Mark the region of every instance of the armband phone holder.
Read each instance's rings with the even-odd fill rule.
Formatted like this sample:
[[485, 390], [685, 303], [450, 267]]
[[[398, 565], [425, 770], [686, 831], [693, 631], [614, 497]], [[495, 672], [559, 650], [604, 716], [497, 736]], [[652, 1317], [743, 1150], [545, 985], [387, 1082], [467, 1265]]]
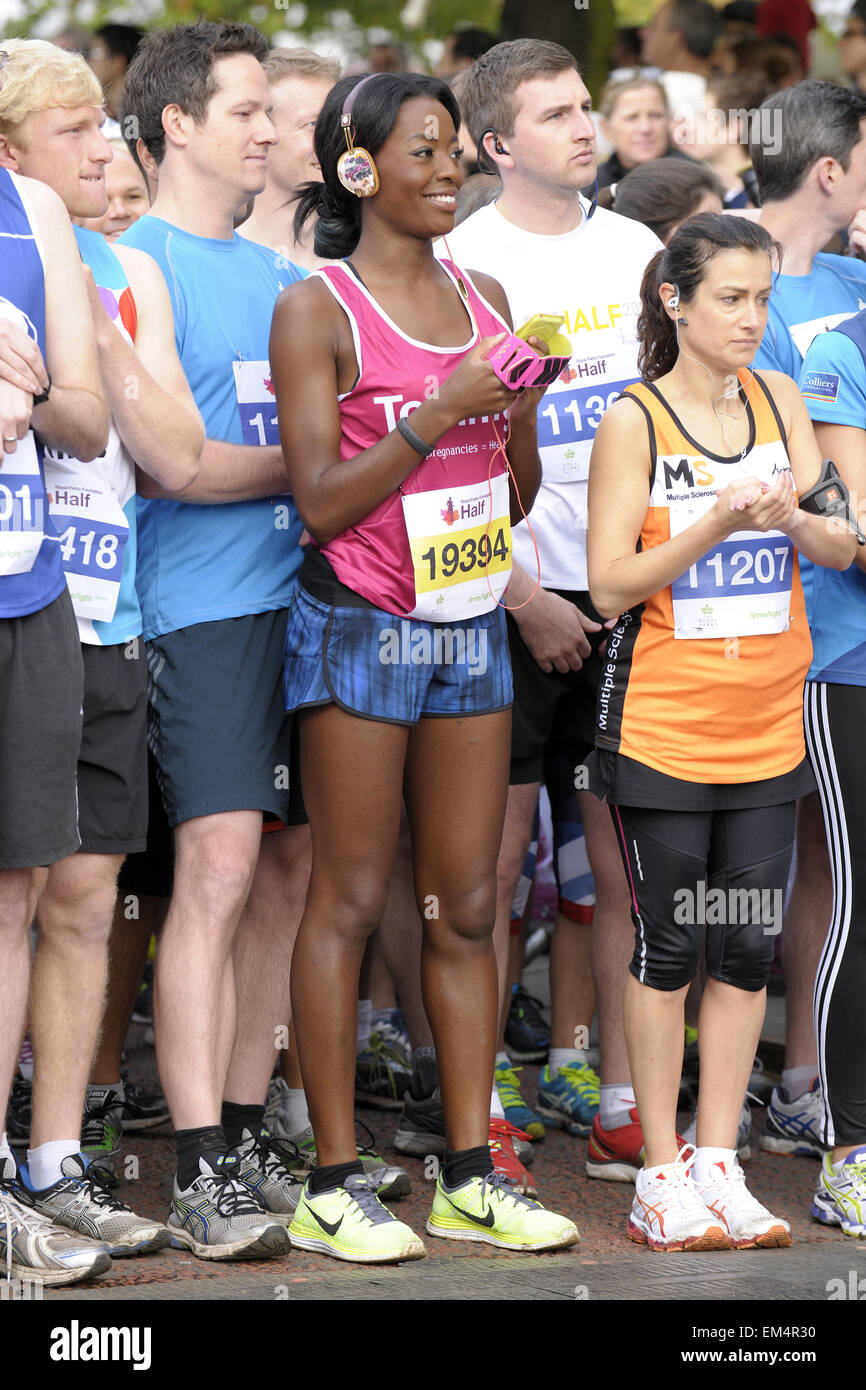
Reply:
[[[528, 387], [547, 385], [556, 379], [571, 360], [571, 345], [568, 339], [558, 331], [564, 320], [560, 315], [535, 315], [515, 333], [510, 334], [489, 354], [488, 359], [498, 377], [513, 390]], [[531, 335], [542, 339], [551, 351], [549, 356], [540, 356], [526, 341]]]
[[850, 496], [848, 488], [832, 460], [824, 459], [819, 481], [799, 498], [799, 507], [807, 512], [823, 517], [837, 517], [846, 522], [855, 535], [859, 545], [866, 545], [866, 538], [850, 508]]

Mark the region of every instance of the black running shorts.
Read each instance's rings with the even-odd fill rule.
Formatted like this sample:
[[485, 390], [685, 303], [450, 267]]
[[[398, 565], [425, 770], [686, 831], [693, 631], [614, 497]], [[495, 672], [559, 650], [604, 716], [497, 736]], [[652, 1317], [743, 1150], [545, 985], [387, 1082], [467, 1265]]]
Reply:
[[0, 619], [0, 870], [48, 866], [78, 851], [76, 778], [82, 725], [83, 667], [78, 631], [67, 587], [44, 609], [22, 617]]

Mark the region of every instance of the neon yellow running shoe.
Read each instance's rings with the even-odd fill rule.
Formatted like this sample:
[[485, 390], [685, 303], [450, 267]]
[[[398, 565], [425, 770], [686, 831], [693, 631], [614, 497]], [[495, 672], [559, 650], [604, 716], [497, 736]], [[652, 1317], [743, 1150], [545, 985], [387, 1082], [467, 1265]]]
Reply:
[[407, 1225], [397, 1220], [378, 1198], [376, 1182], [363, 1174], [350, 1174], [341, 1186], [316, 1194], [309, 1192], [309, 1179], [303, 1189], [288, 1231], [292, 1246], [329, 1255], [342, 1260], [363, 1263], [383, 1263], [423, 1258], [426, 1254], [425, 1245]]
[[492, 1173], [483, 1178], [477, 1176], [452, 1189], [447, 1188], [441, 1172], [437, 1182], [432, 1213], [427, 1223], [427, 1231], [432, 1235], [454, 1240], [477, 1241], [516, 1251], [538, 1251], [569, 1247], [579, 1240], [578, 1228], [570, 1220], [547, 1210], [538, 1202], [519, 1193], [500, 1174]]

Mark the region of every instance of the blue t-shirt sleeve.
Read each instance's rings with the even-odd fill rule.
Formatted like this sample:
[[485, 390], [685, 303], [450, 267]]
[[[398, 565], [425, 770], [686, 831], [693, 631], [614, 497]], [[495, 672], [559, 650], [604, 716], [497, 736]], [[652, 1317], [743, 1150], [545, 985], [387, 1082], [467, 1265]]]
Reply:
[[866, 428], [866, 368], [861, 354], [854, 342], [844, 333], [831, 331], [819, 335], [810, 346], [803, 363], [799, 383], [802, 394], [811, 418], [817, 421]]
[[775, 314], [771, 305], [765, 332], [752, 364], [754, 369], [780, 371], [796, 379], [799, 368], [799, 356], [787, 327], [779, 314]]

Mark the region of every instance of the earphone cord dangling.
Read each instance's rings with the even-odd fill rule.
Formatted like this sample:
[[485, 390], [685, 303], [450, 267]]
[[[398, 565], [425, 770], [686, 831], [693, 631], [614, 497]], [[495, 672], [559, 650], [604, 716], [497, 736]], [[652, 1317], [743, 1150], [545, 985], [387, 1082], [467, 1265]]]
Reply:
[[[708, 366], [682, 347], [679, 336], [679, 318], [678, 314], [679, 296], [677, 292], [675, 306], [673, 300], [668, 300], [668, 308], [674, 307], [675, 311], [674, 324], [678, 354], [680, 353], [702, 367], [710, 375], [712, 388], [712, 371]], [[711, 396], [711, 405], [720, 427], [726, 448], [731, 456], [735, 453], [730, 444], [723, 419], [718, 410], [718, 403], [725, 399], [732, 398], [732, 393], [726, 390], [717, 397]], [[728, 417], [733, 420], [740, 420], [746, 413], [748, 401], [745, 401], [739, 414]], [[747, 450], [744, 446], [736, 463], [746, 477], [745, 472], [742, 468], [743, 462]], [[748, 366], [749, 378], [754, 379], [752, 369]], [[738, 380], [738, 393], [741, 388]]]
[[[491, 422], [497, 441], [497, 448], [490, 457], [488, 468], [488, 517], [484, 537], [485, 543], [484, 550], [485, 576], [489, 591], [497, 605], [508, 611], [517, 611], [529, 604], [541, 587], [541, 574], [540, 557], [535, 535], [523, 505], [517, 481], [507, 456], [506, 445], [499, 432], [495, 419], [491, 416]], [[536, 562], [537, 574], [535, 585], [529, 597], [520, 604], [510, 605], [504, 603], [494, 594], [489, 575], [490, 558], [492, 553], [490, 534], [493, 516], [492, 469], [498, 454], [501, 454], [516, 495], [519, 507], [532, 539]], [[480, 341], [481, 335], [467, 289], [454, 260], [446, 236], [442, 237], [449, 259], [456, 270], [458, 286], [476, 335]]]

